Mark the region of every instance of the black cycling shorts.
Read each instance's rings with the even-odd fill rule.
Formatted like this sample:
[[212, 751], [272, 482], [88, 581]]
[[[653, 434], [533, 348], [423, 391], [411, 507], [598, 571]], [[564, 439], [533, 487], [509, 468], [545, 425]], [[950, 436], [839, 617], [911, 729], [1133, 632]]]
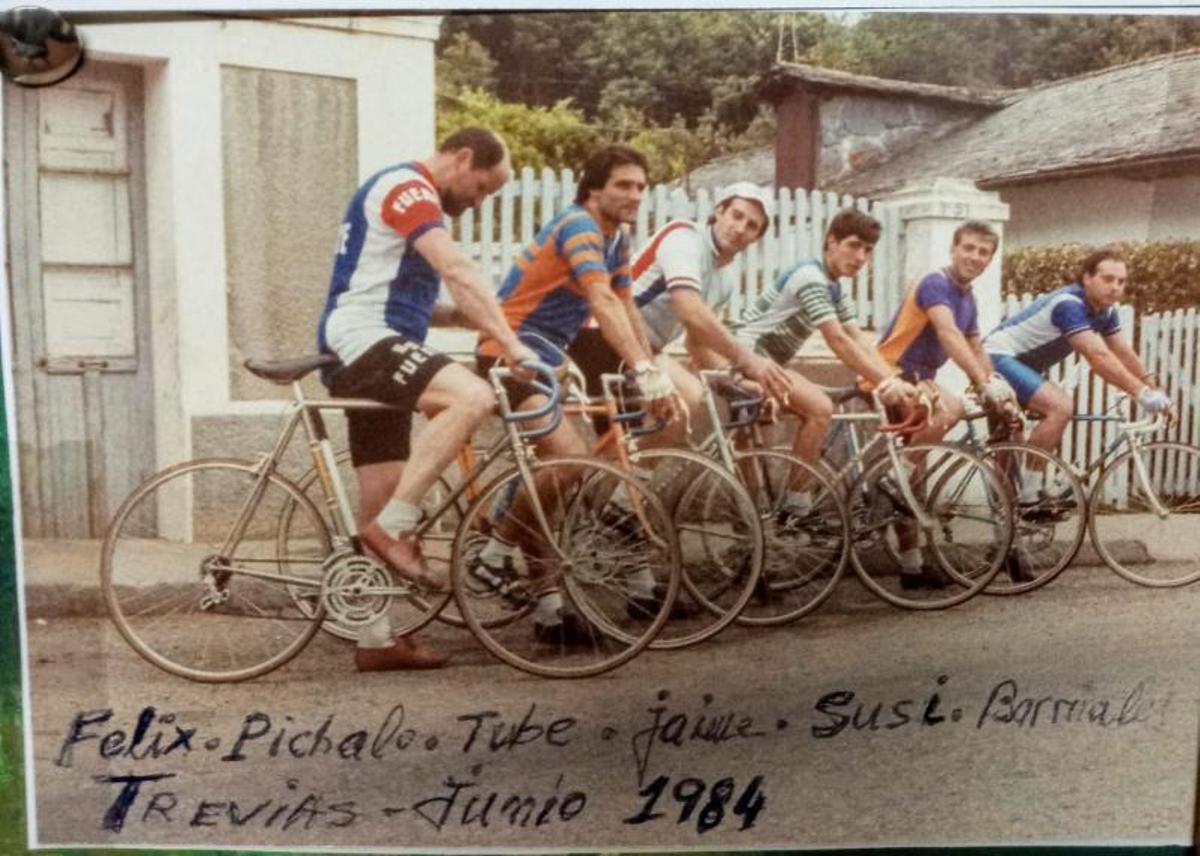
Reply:
[[391, 461], [405, 461], [409, 458], [412, 414], [422, 393], [437, 373], [453, 362], [449, 356], [432, 350], [422, 344], [398, 335], [380, 340], [352, 363], [335, 371], [330, 379], [329, 390], [333, 398], [366, 398], [397, 406], [397, 411], [346, 410], [351, 458], [355, 467]]

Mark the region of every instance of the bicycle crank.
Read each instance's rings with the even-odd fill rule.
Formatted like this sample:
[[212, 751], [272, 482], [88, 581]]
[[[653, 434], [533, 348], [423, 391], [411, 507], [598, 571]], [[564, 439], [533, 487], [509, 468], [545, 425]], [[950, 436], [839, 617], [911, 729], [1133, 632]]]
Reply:
[[368, 557], [349, 552], [338, 552], [330, 556], [323, 564], [323, 574], [321, 596], [327, 615], [339, 624], [357, 627], [371, 623], [386, 613], [390, 606], [392, 598], [392, 579], [389, 570], [378, 562]]

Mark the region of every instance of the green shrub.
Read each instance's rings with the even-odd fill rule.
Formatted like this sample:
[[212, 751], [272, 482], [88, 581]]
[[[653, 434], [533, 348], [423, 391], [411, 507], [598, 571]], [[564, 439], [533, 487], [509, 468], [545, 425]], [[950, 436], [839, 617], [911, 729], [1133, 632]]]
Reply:
[[560, 101], [549, 107], [533, 107], [522, 104], [504, 102], [482, 89], [465, 89], [453, 98], [446, 98], [437, 115], [437, 135], [439, 140], [465, 126], [480, 125], [494, 129], [503, 136], [509, 147], [513, 169], [517, 175], [525, 165], [540, 170], [546, 166], [556, 170], [565, 167], [579, 171], [588, 156], [603, 139], [599, 131], [586, 122], [582, 113], [567, 100]]
[[[1200, 241], [1126, 241], [1109, 244], [1124, 256], [1128, 264], [1129, 280], [1122, 303], [1132, 306], [1138, 314], [1189, 308], [1200, 304]], [[1078, 280], [1081, 264], [1094, 247], [1081, 244], [1030, 247], [1006, 253], [1002, 261], [1002, 274], [1005, 294], [1043, 293]]]

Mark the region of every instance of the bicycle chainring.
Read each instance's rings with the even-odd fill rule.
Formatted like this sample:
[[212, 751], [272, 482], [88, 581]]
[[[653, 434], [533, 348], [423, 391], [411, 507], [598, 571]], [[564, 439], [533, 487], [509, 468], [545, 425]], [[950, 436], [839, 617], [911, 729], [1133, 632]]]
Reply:
[[368, 557], [348, 552], [339, 552], [332, 555], [324, 562], [321, 596], [328, 618], [343, 626], [358, 627], [369, 624], [386, 614], [391, 604], [392, 595], [388, 593], [393, 585], [390, 571], [380, 563]]

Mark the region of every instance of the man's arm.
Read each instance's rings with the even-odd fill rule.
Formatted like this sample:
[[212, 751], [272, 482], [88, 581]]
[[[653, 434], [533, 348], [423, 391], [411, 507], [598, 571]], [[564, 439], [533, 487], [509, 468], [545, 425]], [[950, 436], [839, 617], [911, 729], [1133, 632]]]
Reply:
[[1158, 386], [1157, 380], [1152, 372], [1147, 371], [1146, 367], [1127, 340], [1119, 333], [1113, 333], [1102, 338], [1110, 350], [1121, 362], [1130, 373], [1136, 376], [1143, 382], [1154, 387]]
[[638, 341], [639, 346], [648, 354], [653, 354], [653, 349], [649, 342], [644, 321], [629, 289], [625, 289], [618, 293], [630, 325]]
[[1087, 361], [1091, 368], [1105, 380], [1133, 396], [1137, 397], [1148, 384], [1127, 368], [1125, 364], [1114, 352], [1100, 335], [1093, 331], [1087, 329], [1068, 338], [1072, 348]]
[[869, 336], [856, 324], [843, 324], [835, 318], [830, 318], [817, 326], [830, 349], [840, 361], [874, 385], [896, 373], [879, 356]]
[[424, 232], [413, 242], [413, 246], [440, 275], [457, 307], [466, 321], [489, 337], [495, 339], [510, 358], [521, 354], [520, 360], [535, 359], [536, 355], [518, 341], [502, 312], [498, 301], [486, 285], [478, 268], [454, 243], [445, 229], [438, 228]]
[[[749, 378], [764, 385], [771, 394], [777, 396], [786, 396], [791, 389], [791, 381], [784, 369], [772, 361], [756, 354], [732, 336], [697, 292], [689, 288], [677, 288], [670, 292], [671, 307], [677, 318], [685, 327], [689, 351], [696, 347], [703, 354], [719, 355], [723, 359], [721, 366], [731, 363], [737, 366]], [[703, 356], [704, 361], [712, 363], [712, 356]]]
[[588, 279], [584, 286], [590, 309], [597, 322], [602, 335], [627, 365], [631, 367], [640, 362], [653, 359], [648, 345], [643, 344], [644, 332], [639, 339], [639, 331], [635, 327], [626, 308], [626, 302], [612, 290], [607, 278]]
[[982, 346], [982, 337], [977, 334], [971, 336], [967, 336], [967, 341], [977, 362], [983, 366], [985, 375], [989, 377], [995, 373], [989, 357]]
[[715, 352], [723, 356], [726, 360], [740, 365], [744, 363], [744, 357], [753, 353], [732, 336], [701, 297], [699, 292], [691, 288], [675, 288], [670, 290], [669, 297], [672, 311], [684, 328], [689, 343]]
[[[990, 374], [990, 366], [978, 359], [980, 349], [972, 347], [955, 322], [954, 316], [949, 307], [940, 304], [929, 306], [926, 310], [926, 315], [934, 329], [940, 344], [947, 354], [964, 372], [975, 386], [980, 389], [985, 385]], [[978, 344], [978, 336], [973, 337]]]
[[689, 335], [685, 339], [685, 347], [693, 365], [697, 370], [702, 369], [718, 370], [727, 368], [731, 365], [731, 361], [721, 354], [694, 341]]
[[471, 327], [470, 322], [456, 305], [439, 303], [434, 306], [430, 321], [431, 326], [440, 327]]

